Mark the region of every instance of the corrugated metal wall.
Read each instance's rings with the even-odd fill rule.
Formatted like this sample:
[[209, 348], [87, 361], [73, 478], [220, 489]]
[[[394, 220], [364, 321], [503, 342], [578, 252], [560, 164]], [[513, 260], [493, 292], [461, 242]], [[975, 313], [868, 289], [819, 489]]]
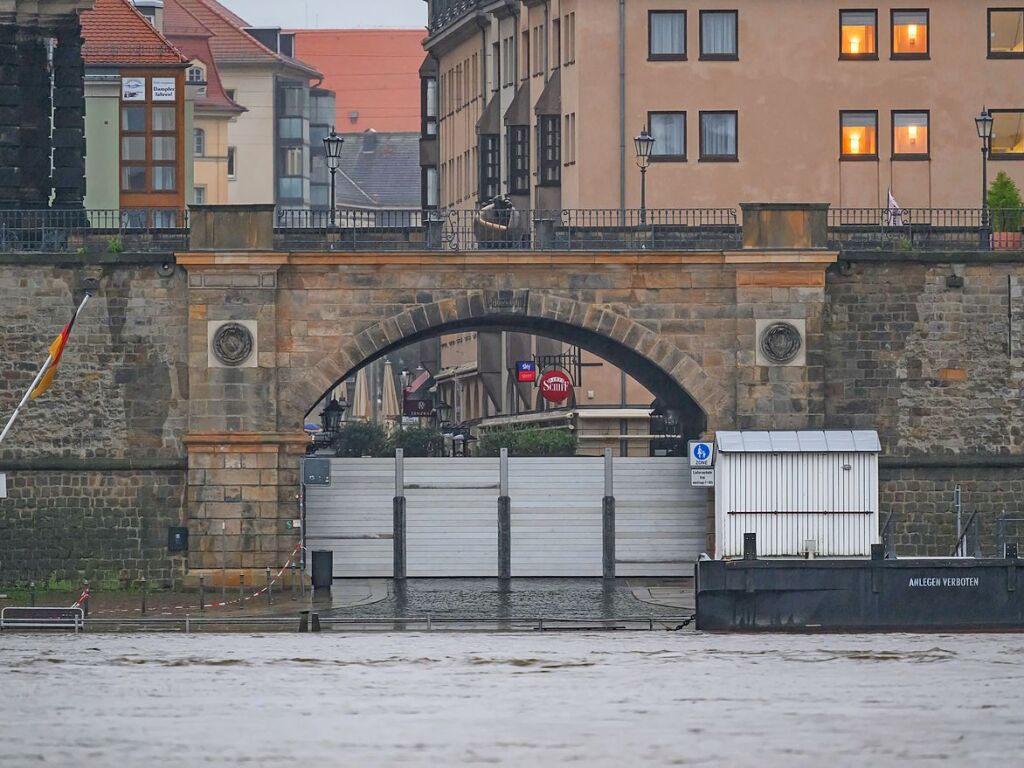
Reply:
[[823, 556], [869, 556], [871, 543], [878, 541], [878, 518], [877, 455], [869, 452], [801, 453], [723, 453], [719, 454], [716, 469], [716, 512], [718, 557], [737, 557], [742, 555], [743, 533], [756, 533], [758, 554], [765, 556], [798, 556], [804, 551], [807, 539], [817, 541], [817, 554]]
[[[511, 504], [511, 567], [513, 576], [602, 576], [602, 502], [604, 490], [604, 458], [512, 458], [507, 461]], [[497, 500], [499, 495], [500, 459], [446, 459], [404, 459], [404, 492], [406, 500], [406, 559], [408, 576], [496, 576], [498, 564]], [[706, 491], [690, 488], [685, 458], [615, 458], [613, 464], [616, 523], [617, 573], [624, 576], [689, 576], [705, 541]], [[334, 551], [334, 577], [391, 577], [393, 570], [393, 499], [395, 492], [395, 461], [391, 459], [331, 459], [331, 485], [306, 487], [306, 547]]]

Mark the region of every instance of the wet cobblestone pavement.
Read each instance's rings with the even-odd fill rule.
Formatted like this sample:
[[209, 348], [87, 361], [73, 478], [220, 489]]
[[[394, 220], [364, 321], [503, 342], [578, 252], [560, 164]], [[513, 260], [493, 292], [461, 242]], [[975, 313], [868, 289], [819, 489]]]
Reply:
[[652, 617], [689, 615], [688, 609], [646, 602], [636, 599], [626, 579], [608, 581], [592, 578], [576, 578], [512, 579], [504, 589], [497, 579], [430, 579], [416, 578], [398, 586], [393, 582], [388, 582], [388, 597], [372, 604], [327, 609], [322, 612], [325, 616], [361, 618], [422, 617], [428, 614], [440, 618], [460, 618], [486, 620], [543, 617], [561, 617], [575, 619], [610, 619], [628, 617]]

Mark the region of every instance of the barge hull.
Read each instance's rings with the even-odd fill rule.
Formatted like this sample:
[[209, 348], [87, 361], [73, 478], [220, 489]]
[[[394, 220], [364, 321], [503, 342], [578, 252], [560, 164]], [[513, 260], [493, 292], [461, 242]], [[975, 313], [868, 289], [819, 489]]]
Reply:
[[958, 559], [845, 560], [816, 559], [812, 560], [701, 560], [695, 568], [696, 626], [699, 630], [753, 632], [893, 631], [1024, 631], [1024, 563], [1015, 559], [968, 560]]

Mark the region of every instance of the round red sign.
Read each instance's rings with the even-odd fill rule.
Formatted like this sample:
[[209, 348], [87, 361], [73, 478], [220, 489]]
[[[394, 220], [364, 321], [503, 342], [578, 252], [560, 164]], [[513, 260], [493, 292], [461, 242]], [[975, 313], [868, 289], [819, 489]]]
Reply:
[[573, 389], [572, 383], [568, 375], [562, 371], [558, 370], [550, 370], [541, 376], [538, 384], [542, 397], [548, 401], [554, 403], [561, 403], [567, 400], [572, 393]]

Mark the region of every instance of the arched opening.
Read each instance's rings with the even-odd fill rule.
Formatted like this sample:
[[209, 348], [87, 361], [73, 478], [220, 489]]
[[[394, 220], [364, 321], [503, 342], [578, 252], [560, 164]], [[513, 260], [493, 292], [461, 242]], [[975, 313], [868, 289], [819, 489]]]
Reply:
[[532, 334], [575, 345], [598, 356], [627, 374], [646, 388], [655, 398], [654, 406], [661, 412], [671, 414], [680, 425], [684, 439], [697, 437], [707, 429], [707, 416], [703, 408], [679, 381], [649, 357], [622, 342], [591, 329], [552, 319], [516, 314], [491, 314], [485, 316], [461, 319], [442, 323], [409, 334], [394, 342], [383, 345], [345, 370], [320, 391], [314, 401], [305, 403], [305, 418], [309, 417], [329, 393], [364, 367], [403, 348], [433, 337], [470, 331], [500, 331]]

